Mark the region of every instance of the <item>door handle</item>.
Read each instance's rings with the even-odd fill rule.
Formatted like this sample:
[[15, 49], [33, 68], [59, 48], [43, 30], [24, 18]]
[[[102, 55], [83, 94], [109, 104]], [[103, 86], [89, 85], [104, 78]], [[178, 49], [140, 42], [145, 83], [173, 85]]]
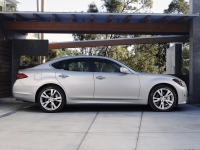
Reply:
[[101, 76], [97, 76], [96, 79], [103, 80], [101, 79], [105, 79], [105, 77]]
[[58, 76], [62, 78], [70, 77], [68, 75], [63, 74], [61, 75]]

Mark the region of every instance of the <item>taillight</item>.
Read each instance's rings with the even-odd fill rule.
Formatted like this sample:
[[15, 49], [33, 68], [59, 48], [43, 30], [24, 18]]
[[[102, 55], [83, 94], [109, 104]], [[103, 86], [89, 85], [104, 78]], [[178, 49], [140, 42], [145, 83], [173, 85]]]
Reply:
[[28, 76], [27, 75], [22, 73], [18, 73], [16, 79], [18, 80], [19, 79], [28, 78]]

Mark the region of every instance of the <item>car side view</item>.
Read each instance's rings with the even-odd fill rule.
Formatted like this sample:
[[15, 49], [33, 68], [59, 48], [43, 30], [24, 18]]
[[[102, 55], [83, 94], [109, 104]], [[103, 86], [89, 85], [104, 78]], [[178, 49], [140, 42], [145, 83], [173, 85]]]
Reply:
[[13, 88], [13, 94], [16, 99], [37, 103], [40, 107], [40, 108], [46, 112], [58, 112], [67, 104], [133, 104], [150, 105], [155, 111], [170, 111], [176, 105], [186, 103], [187, 97], [187, 89], [186, 85], [183, 81], [176, 77], [168, 75], [154, 74], [143, 73], [137, 72], [120, 62], [111, 58], [96, 56], [68, 56], [50, 61], [32, 68], [20, 70]]

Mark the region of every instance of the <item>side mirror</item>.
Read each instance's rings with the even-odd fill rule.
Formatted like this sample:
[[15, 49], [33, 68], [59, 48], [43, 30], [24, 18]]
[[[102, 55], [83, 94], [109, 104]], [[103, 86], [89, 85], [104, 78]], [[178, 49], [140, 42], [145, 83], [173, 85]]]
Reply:
[[121, 67], [120, 70], [121, 73], [129, 74], [130, 72], [127, 68]]

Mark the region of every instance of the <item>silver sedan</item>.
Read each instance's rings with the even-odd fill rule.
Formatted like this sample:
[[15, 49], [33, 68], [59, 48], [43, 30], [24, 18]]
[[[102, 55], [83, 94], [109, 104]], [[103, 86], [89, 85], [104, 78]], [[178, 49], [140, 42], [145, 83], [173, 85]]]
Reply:
[[91, 56], [76, 56], [72, 57], [66, 56], [68, 57], [59, 58], [29, 69], [20, 70], [13, 88], [13, 94], [15, 98], [20, 100], [38, 103], [41, 109], [47, 112], [58, 112], [67, 104], [108, 104], [133, 104], [150, 105], [155, 111], [169, 111], [176, 105], [186, 103], [187, 97], [187, 89], [186, 85], [183, 81], [176, 77], [167, 75], [140, 73], [133, 70], [119, 61], [107, 57]]

